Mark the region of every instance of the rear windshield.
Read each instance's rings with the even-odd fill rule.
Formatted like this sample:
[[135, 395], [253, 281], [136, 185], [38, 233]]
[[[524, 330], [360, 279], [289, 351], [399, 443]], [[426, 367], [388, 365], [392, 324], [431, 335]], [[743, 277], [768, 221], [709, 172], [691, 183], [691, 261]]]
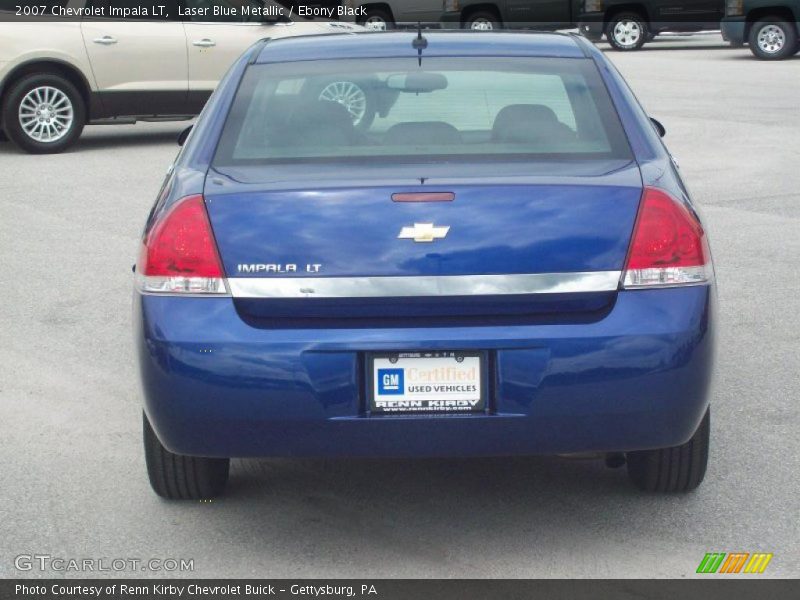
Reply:
[[421, 66], [414, 59], [332, 60], [254, 65], [247, 70], [226, 122], [214, 162], [216, 166], [239, 166], [270, 163], [335, 162], [342, 161], [407, 163], [434, 160], [449, 161], [567, 159], [630, 159], [630, 150], [618, 118], [594, 63], [587, 59], [522, 58], [424, 58]]

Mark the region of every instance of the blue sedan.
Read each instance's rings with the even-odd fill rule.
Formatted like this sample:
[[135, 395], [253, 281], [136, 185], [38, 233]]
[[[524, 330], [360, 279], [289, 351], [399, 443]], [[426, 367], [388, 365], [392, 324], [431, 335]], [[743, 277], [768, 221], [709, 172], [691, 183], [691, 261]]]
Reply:
[[[626, 467], [632, 480], [643, 491], [691, 491], [704, 479], [709, 449], [709, 386], [713, 369], [714, 276], [707, 235], [662, 139], [663, 127], [649, 119], [613, 65], [583, 37], [562, 34], [445, 32], [396, 32], [287, 38], [256, 43], [228, 72], [204, 110], [174, 164], [147, 221], [135, 278], [135, 333], [144, 397], [144, 443], [149, 477], [156, 494], [172, 499], [208, 498], [224, 491], [231, 457], [459, 457], [589, 453]], [[368, 104], [377, 107], [374, 119], [361, 119]], [[320, 97], [321, 87], [337, 92]]]

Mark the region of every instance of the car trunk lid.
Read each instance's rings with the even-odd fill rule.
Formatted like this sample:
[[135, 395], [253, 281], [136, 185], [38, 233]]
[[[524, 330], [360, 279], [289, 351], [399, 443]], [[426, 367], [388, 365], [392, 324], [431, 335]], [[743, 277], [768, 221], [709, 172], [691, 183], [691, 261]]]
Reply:
[[348, 176], [265, 175], [263, 169], [231, 169], [209, 173], [205, 194], [209, 215], [229, 283], [239, 310], [256, 317], [357, 317], [376, 316], [417, 317], [498, 315], [539, 313], [564, 314], [598, 311], [612, 303], [624, 263], [642, 190], [640, 174], [634, 162], [612, 167], [595, 165], [584, 170], [554, 166], [549, 173], [504, 174], [470, 177], [398, 177], [397, 168], [389, 179], [378, 171], [355, 180]]

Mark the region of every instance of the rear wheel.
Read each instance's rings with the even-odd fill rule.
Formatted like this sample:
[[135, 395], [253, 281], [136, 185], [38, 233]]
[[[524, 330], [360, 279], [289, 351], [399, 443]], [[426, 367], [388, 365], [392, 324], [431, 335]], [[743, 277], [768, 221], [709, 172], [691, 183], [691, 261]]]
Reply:
[[480, 31], [487, 31], [496, 30], [501, 28], [501, 23], [499, 17], [494, 13], [490, 11], [477, 11], [470, 14], [466, 19], [463, 28]]
[[224, 458], [209, 458], [178, 455], [167, 450], [158, 439], [147, 418], [143, 415], [143, 433], [146, 464], [152, 489], [160, 496], [169, 499], [206, 499], [220, 495], [224, 490], [228, 479], [230, 459]]
[[630, 479], [642, 490], [653, 492], [687, 492], [697, 488], [704, 478], [708, 462], [710, 425], [710, 409], [708, 409], [696, 431], [688, 442], [679, 446], [667, 448], [627, 453], [627, 466]]
[[751, 52], [758, 58], [762, 60], [782, 60], [794, 54], [798, 48], [798, 35], [794, 24], [777, 17], [769, 17], [754, 23], [749, 32], [748, 42]]
[[11, 86], [2, 106], [2, 122], [7, 135], [20, 148], [31, 153], [56, 153], [65, 150], [77, 140], [85, 124], [86, 112], [82, 96], [72, 83], [58, 75], [45, 73], [27, 76]]
[[387, 10], [380, 8], [368, 8], [364, 17], [359, 20], [359, 24], [370, 30], [383, 31], [394, 29], [395, 25], [392, 16]]
[[648, 39], [649, 34], [645, 20], [639, 14], [630, 12], [623, 12], [612, 17], [606, 28], [606, 36], [609, 43], [614, 49], [622, 51], [631, 51], [640, 49]]

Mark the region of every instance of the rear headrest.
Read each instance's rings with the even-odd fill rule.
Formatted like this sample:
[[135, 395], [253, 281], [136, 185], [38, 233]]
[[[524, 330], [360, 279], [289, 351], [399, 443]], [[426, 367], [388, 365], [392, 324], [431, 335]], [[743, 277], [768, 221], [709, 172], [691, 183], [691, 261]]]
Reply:
[[307, 103], [301, 103], [292, 108], [291, 116], [288, 120], [288, 134], [287, 145], [317, 146], [324, 145], [347, 145], [353, 143], [355, 136], [355, 130], [351, 116], [347, 109], [339, 103], [325, 100], [315, 100]]
[[399, 123], [389, 128], [384, 135], [384, 143], [388, 145], [446, 145], [462, 143], [461, 135], [455, 127], [447, 123], [439, 121], [429, 121], [427, 122], [413, 122]]
[[556, 135], [566, 135], [573, 132], [567, 126], [560, 122], [552, 109], [544, 105], [536, 104], [515, 104], [506, 106], [497, 113], [492, 129], [492, 137], [494, 141], [517, 143], [533, 142]]
[[339, 103], [334, 101], [322, 100], [316, 100], [306, 105], [302, 106], [296, 113], [296, 118], [314, 122], [332, 124], [336, 127], [343, 127], [352, 128], [353, 124], [352, 117], [346, 107]]

